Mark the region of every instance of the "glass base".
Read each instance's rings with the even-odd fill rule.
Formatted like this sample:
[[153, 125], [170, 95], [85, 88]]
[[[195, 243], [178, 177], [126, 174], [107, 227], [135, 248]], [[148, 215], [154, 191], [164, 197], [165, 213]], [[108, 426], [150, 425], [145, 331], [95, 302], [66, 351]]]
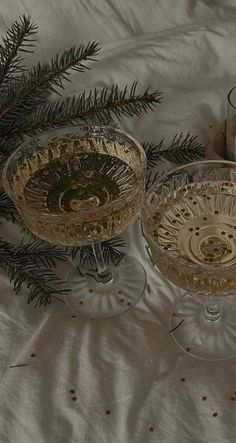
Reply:
[[229, 296], [221, 297], [220, 306], [220, 315], [214, 321], [207, 319], [206, 314], [206, 309], [209, 303], [208, 297], [193, 295], [186, 293], [175, 306], [171, 316], [170, 325], [170, 331], [175, 341], [180, 348], [189, 354], [195, 357], [208, 360], [221, 360], [233, 357], [236, 353], [236, 301], [235, 296]]
[[106, 283], [100, 283], [96, 281], [96, 272], [92, 271], [88, 271], [82, 276], [76, 268], [69, 272], [65, 286], [72, 290], [65, 296], [65, 300], [72, 310], [91, 319], [100, 318], [107, 318], [121, 314], [134, 306], [139, 300], [143, 294], [146, 286], [146, 273], [141, 263], [131, 256], [125, 256], [117, 266], [109, 266], [109, 270], [113, 277], [111, 281]]

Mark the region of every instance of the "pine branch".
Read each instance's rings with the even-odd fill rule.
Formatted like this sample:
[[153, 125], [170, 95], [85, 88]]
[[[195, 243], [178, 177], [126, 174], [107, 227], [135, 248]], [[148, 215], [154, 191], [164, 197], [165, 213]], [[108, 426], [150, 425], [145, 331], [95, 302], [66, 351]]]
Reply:
[[3, 189], [0, 189], [0, 217], [5, 219], [8, 221], [16, 222], [16, 209], [13, 203], [4, 191]]
[[102, 243], [102, 250], [105, 263], [114, 265], [118, 265], [118, 264], [124, 256], [125, 252], [121, 251], [120, 248], [125, 248], [126, 245], [123, 239], [117, 236], [110, 239]]
[[[1, 168], [6, 160], [9, 156], [23, 141], [23, 137], [20, 135], [15, 134], [15, 135], [10, 134], [9, 136], [0, 136], [0, 168]], [[0, 129], [1, 127], [1, 119], [0, 121]], [[0, 135], [1, 133], [1, 128], [0, 130]]]
[[182, 131], [180, 134], [176, 134], [173, 139], [170, 145], [165, 149], [163, 149], [164, 138], [158, 145], [151, 143], [143, 143], [143, 147], [146, 153], [148, 163], [148, 167], [151, 168], [158, 165], [161, 160], [165, 159], [169, 161], [174, 163], [178, 163], [182, 164], [187, 163], [194, 161], [202, 160], [205, 155], [205, 147], [201, 143], [197, 141], [198, 136], [192, 136], [189, 131], [184, 138]]
[[[120, 91], [118, 85], [114, 85], [110, 88], [105, 88], [101, 91], [95, 90], [90, 92], [88, 95], [84, 92], [77, 97], [69, 97], [62, 101], [58, 101], [40, 106], [32, 113], [28, 116], [23, 115], [14, 123], [16, 134], [23, 132], [31, 133], [37, 130], [44, 130], [53, 127], [62, 126], [69, 123], [76, 122], [106, 124], [115, 117], [119, 119], [123, 116], [129, 117], [141, 115], [142, 112], [147, 112], [154, 109], [155, 106], [161, 102], [162, 96], [161, 92], [157, 91], [151, 92], [147, 89], [141, 94], [136, 94], [137, 83], [135, 81], [130, 89], [126, 86], [123, 91]], [[11, 127], [12, 132], [14, 127]]]
[[48, 305], [52, 300], [54, 298], [61, 300], [59, 296], [67, 292], [63, 287], [63, 282], [54, 274], [52, 270], [41, 266], [40, 268], [35, 264], [35, 260], [29, 258], [26, 266], [18, 252], [18, 248], [10, 243], [0, 238], [0, 265], [3, 269], [7, 273], [14, 288], [15, 293], [18, 294], [24, 284], [29, 290], [27, 302], [30, 303], [35, 299], [35, 306]]
[[160, 176], [159, 171], [147, 170], [146, 183], [145, 181], [146, 191], [156, 182], [163, 174], [163, 172]]
[[178, 135], [177, 133], [172, 142], [170, 146], [162, 154], [164, 158], [172, 162], [181, 164], [188, 163], [194, 161], [202, 160], [205, 155], [205, 147], [201, 143], [197, 141], [198, 136], [192, 136], [189, 131], [184, 138], [182, 132]]
[[0, 92], [2, 93], [7, 84], [11, 78], [21, 73], [24, 69], [22, 65], [23, 58], [17, 54], [20, 52], [32, 52], [31, 48], [35, 46], [32, 42], [37, 41], [31, 37], [37, 32], [37, 26], [31, 22], [31, 18], [24, 15], [18, 19], [20, 20], [12, 22], [11, 28], [7, 30], [6, 36], [2, 39], [4, 44], [0, 46]]
[[142, 143], [142, 146], [146, 154], [147, 160], [147, 164], [148, 168], [152, 168], [156, 166], [160, 163], [162, 159], [161, 154], [162, 147], [164, 142], [164, 139], [162, 139], [159, 144], [149, 143], [151, 142], [146, 142]]
[[14, 258], [19, 259], [26, 264], [32, 261], [34, 262], [36, 266], [42, 266], [51, 268], [55, 268], [57, 264], [57, 261], [63, 261], [68, 260], [68, 255], [66, 251], [54, 245], [49, 244], [36, 238], [36, 241], [24, 244], [23, 243], [15, 249]]
[[[125, 254], [120, 248], [124, 248], [126, 245], [122, 238], [118, 236], [108, 240], [101, 243], [104, 260], [106, 264], [110, 264], [117, 265]], [[73, 247], [70, 252], [72, 260], [76, 259], [78, 261], [79, 267], [83, 268], [92, 269], [96, 269], [96, 264], [94, 254], [91, 246], [84, 246], [82, 247]]]
[[[38, 64], [30, 70], [28, 74], [23, 74], [9, 87], [6, 101], [0, 111], [0, 119], [4, 117], [5, 129], [7, 129], [7, 126], [13, 119], [20, 110], [26, 111], [30, 107], [41, 102], [42, 102], [42, 93], [53, 91], [59, 93], [58, 88], [64, 88], [63, 84], [63, 80], [67, 80], [71, 69], [81, 72], [89, 68], [84, 65], [84, 61], [92, 60], [99, 50], [97, 42], [91, 42], [85, 46], [82, 44], [77, 48], [73, 46], [68, 50], [64, 52], [61, 56], [57, 55], [50, 63]], [[4, 135], [10, 131], [5, 130]]]

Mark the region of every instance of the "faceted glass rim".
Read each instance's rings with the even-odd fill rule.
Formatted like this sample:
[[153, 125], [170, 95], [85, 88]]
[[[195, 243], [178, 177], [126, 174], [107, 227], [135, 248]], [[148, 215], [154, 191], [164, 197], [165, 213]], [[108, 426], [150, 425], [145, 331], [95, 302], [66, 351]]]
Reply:
[[[122, 202], [128, 202], [135, 195], [137, 186], [126, 195], [125, 198], [122, 196], [106, 204], [101, 207], [84, 209], [75, 213], [71, 212], [67, 213], [48, 213], [44, 211], [36, 209], [18, 199], [16, 195], [11, 190], [9, 186], [9, 181], [7, 177], [8, 169], [14, 161], [15, 156], [33, 142], [43, 136], [56, 134], [55, 135], [71, 130], [75, 131], [77, 128], [87, 130], [88, 133], [93, 130], [104, 130], [104, 136], [108, 132], [114, 132], [114, 134], [119, 134], [134, 143], [140, 154], [140, 171], [142, 171], [139, 178], [140, 183], [144, 178], [146, 173], [147, 163], [146, 155], [144, 150], [140, 143], [131, 135], [120, 129], [107, 125], [79, 124], [75, 125], [68, 125], [43, 131], [36, 135], [29, 138], [18, 146], [12, 153], [6, 161], [3, 167], [2, 174], [2, 181], [4, 190], [18, 208], [30, 214], [36, 213], [38, 215], [47, 217], [49, 219], [61, 218], [63, 219], [68, 218], [72, 219], [92, 213], [101, 213], [105, 210], [118, 205]], [[85, 133], [84, 137], [86, 137]]]
[[176, 263], [176, 259], [180, 264], [192, 270], [205, 272], [209, 275], [217, 269], [223, 274], [232, 274], [232, 270], [236, 270], [236, 265], [228, 266], [222, 266], [222, 264], [193, 263], [183, 257], [179, 257], [175, 255], [168, 251], [165, 251], [159, 247], [158, 243], [154, 241], [152, 237], [145, 228], [146, 221], [147, 217], [147, 213], [148, 197], [161, 187], [164, 183], [166, 178], [170, 177], [179, 171], [185, 170], [192, 167], [200, 165], [212, 165], [212, 169], [214, 168], [214, 164], [220, 164], [230, 166], [236, 171], [236, 162], [225, 160], [204, 160], [200, 161], [192, 162], [172, 169], [166, 173], [160, 178], [155, 181], [146, 194], [145, 198], [145, 202], [142, 210], [141, 217], [144, 229], [144, 235], [146, 239], [148, 244], [152, 243], [154, 248], [159, 252], [157, 253], [164, 257], [168, 257], [168, 260]]

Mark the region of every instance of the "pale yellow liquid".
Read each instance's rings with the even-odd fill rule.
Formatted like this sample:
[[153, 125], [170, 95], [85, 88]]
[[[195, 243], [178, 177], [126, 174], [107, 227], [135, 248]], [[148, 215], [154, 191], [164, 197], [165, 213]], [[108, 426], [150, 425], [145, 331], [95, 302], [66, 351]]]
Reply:
[[[177, 190], [175, 196], [169, 197], [161, 209], [153, 213], [148, 222], [147, 226], [153, 240], [150, 244], [153, 257], [158, 267], [166, 277], [181, 287], [204, 293], [227, 293], [236, 291], [236, 271], [232, 267], [236, 265], [236, 187], [230, 182], [217, 182], [208, 186], [193, 185]], [[161, 251], [170, 252], [171, 257], [167, 254], [160, 254]], [[178, 258], [185, 258], [185, 263], [180, 262]], [[191, 267], [191, 264], [208, 266]], [[218, 269], [213, 267], [218, 264]]]
[[[38, 236], [52, 243], [70, 245], [84, 244], [109, 238], [122, 231], [139, 211], [143, 196], [143, 181], [138, 180], [131, 166], [122, 159], [116, 156], [97, 152], [73, 152], [67, 156], [63, 154], [42, 165], [29, 174], [29, 178], [22, 187], [22, 181], [18, 178], [21, 189], [21, 198], [28, 209], [18, 208], [25, 222], [31, 231]], [[133, 197], [127, 201], [127, 196], [134, 190]], [[21, 167], [20, 174], [24, 176], [24, 171]], [[106, 206], [112, 203], [112, 208]], [[28, 163], [25, 174], [28, 172]], [[29, 212], [32, 207], [33, 211]]]

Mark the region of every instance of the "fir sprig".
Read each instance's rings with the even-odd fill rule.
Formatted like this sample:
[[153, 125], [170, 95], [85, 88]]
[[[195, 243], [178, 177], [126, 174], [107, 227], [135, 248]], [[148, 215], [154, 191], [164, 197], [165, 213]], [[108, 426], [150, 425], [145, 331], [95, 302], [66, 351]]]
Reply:
[[5, 103], [1, 103], [0, 116], [0, 125], [2, 134], [5, 135], [14, 130], [21, 123], [16, 121], [14, 122], [12, 117], [17, 115], [20, 109], [23, 109], [26, 115], [28, 110], [32, 111], [32, 106], [40, 105], [45, 99], [45, 93], [54, 92], [59, 93], [59, 88], [64, 89], [63, 80], [68, 79], [71, 70], [82, 72], [86, 69], [84, 62], [92, 59], [98, 53], [98, 44], [92, 41], [85, 46], [81, 44], [78, 49], [72, 47], [60, 56], [57, 53], [56, 57], [49, 62], [43, 64], [39, 63], [35, 66], [26, 74], [24, 73], [14, 81], [8, 89], [8, 95], [6, 98]]
[[37, 130], [44, 130], [53, 127], [63, 126], [63, 125], [74, 122], [87, 123], [106, 124], [115, 118], [119, 119], [123, 116], [129, 117], [136, 116], [140, 116], [142, 112], [147, 112], [154, 109], [155, 106], [161, 102], [162, 97], [162, 93], [159, 91], [150, 92], [148, 88], [141, 94], [137, 94], [137, 84], [135, 81], [129, 89], [127, 85], [121, 92], [118, 85], [114, 85], [110, 88], [104, 88], [100, 91], [95, 88], [87, 94], [83, 92], [76, 97], [69, 97], [64, 100], [46, 104], [39, 105], [36, 110], [29, 115], [23, 115], [17, 120], [16, 129], [12, 128], [17, 134], [24, 132], [31, 133]]
[[58, 278], [53, 271], [46, 266], [38, 266], [38, 258], [32, 254], [28, 256], [25, 254], [23, 258], [21, 257], [22, 246], [17, 247], [4, 239], [0, 238], [0, 265], [8, 275], [11, 283], [13, 283], [15, 293], [18, 294], [22, 288], [22, 286], [26, 286], [29, 290], [27, 299], [28, 303], [35, 301], [35, 306], [45, 306], [52, 302], [52, 298], [56, 298], [62, 300], [60, 297], [68, 291], [64, 287], [63, 281]]
[[169, 146], [166, 148], [163, 147], [164, 143], [164, 139], [162, 139], [158, 145], [151, 143], [143, 143], [143, 147], [146, 153], [149, 168], [152, 168], [156, 166], [164, 159], [174, 163], [182, 164], [204, 159], [205, 153], [205, 148], [202, 143], [198, 141], [198, 136], [192, 136], [189, 131], [186, 136], [181, 132], [180, 134], [176, 134], [173, 138]]
[[[117, 265], [124, 256], [125, 254], [124, 250], [122, 251], [123, 248], [125, 248], [126, 244], [122, 238], [118, 236], [114, 237], [101, 243], [101, 247], [105, 263], [108, 264]], [[70, 255], [73, 260], [75, 260], [80, 268], [96, 269], [96, 264], [94, 254], [91, 246], [84, 246], [82, 247], [75, 247], [71, 248]]]
[[45, 242], [38, 239], [32, 242], [26, 243], [21, 243], [15, 250], [14, 254], [14, 258], [18, 259], [23, 263], [27, 263], [28, 261], [32, 261], [38, 266], [42, 266], [51, 268], [55, 268], [57, 264], [57, 261], [64, 261], [68, 260], [68, 255], [65, 250], [54, 245], [49, 244]]
[[164, 144], [165, 140], [163, 138], [159, 144], [149, 143], [143, 143], [142, 145], [145, 151], [147, 158], [147, 165], [148, 165], [146, 181], [146, 188], [147, 190], [151, 187], [154, 182], [162, 176], [164, 172], [160, 173], [158, 170], [158, 165], [160, 165], [163, 160], [167, 160], [173, 163], [178, 164], [183, 164], [195, 161], [203, 160], [205, 156], [205, 149], [206, 149], [202, 143], [198, 141], [198, 136], [192, 136], [189, 131], [185, 136], [182, 132], [175, 135], [172, 140], [169, 146], [168, 145], [165, 149]]
[[9, 197], [6, 194], [3, 189], [0, 188], [0, 218], [3, 218], [7, 220], [8, 221], [17, 222], [16, 209], [13, 203]]
[[19, 21], [14, 21], [3, 39], [3, 44], [0, 45], [0, 90], [1, 94], [3, 93], [7, 83], [13, 78], [20, 74], [25, 69], [22, 65], [23, 59], [19, 52], [32, 52], [32, 48], [35, 46], [34, 42], [36, 41], [33, 37], [37, 31], [37, 26], [31, 22], [31, 18], [24, 15], [17, 20]]

